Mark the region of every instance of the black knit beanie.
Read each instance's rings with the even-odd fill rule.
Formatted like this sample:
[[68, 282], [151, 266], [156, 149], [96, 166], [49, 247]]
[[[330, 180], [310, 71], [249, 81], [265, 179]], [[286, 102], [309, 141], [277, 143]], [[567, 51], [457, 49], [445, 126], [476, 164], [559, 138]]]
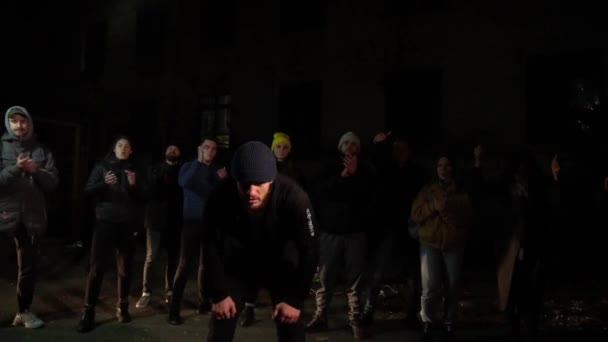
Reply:
[[276, 178], [277, 172], [276, 160], [270, 149], [264, 143], [257, 141], [249, 141], [240, 146], [235, 152], [232, 161], [231, 173], [236, 181], [246, 183], [263, 183], [272, 181]]

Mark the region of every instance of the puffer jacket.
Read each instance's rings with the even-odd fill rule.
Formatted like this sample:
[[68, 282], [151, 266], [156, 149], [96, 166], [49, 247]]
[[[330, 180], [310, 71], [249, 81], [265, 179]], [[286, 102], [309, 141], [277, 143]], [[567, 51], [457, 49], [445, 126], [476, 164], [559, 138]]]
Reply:
[[[141, 204], [145, 198], [145, 187], [144, 182], [145, 178], [143, 174], [136, 171], [134, 166], [131, 160], [118, 160], [111, 152], [103, 161], [95, 165], [90, 175], [87, 183], [85, 187], [85, 193], [94, 197], [95, 203], [95, 215], [97, 220], [120, 223], [134, 222], [138, 217]], [[106, 184], [104, 178], [110, 170], [117, 176], [118, 182], [115, 184]], [[126, 170], [132, 171], [136, 172], [136, 185], [130, 186], [127, 179]]]
[[[34, 133], [33, 121], [25, 108], [19, 107], [11, 107], [5, 114], [5, 124], [7, 131], [1, 136], [0, 155], [0, 231], [13, 231], [20, 224], [24, 225], [30, 235], [41, 235], [46, 231], [47, 221], [46, 199], [45, 194], [55, 189], [58, 183], [58, 173], [53, 156], [50, 150], [39, 144]], [[24, 139], [19, 139], [9, 130], [9, 115], [16, 111], [29, 119], [29, 131]], [[20, 170], [16, 165], [19, 154], [31, 159], [37, 164], [38, 168], [35, 173], [27, 173]]]

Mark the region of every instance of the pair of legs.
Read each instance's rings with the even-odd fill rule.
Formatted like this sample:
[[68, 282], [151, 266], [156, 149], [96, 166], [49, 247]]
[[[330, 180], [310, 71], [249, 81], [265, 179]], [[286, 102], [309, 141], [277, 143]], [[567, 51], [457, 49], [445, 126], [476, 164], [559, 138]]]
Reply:
[[[431, 324], [442, 320], [445, 325], [450, 327], [453, 325], [457, 310], [457, 295], [461, 280], [463, 255], [462, 251], [444, 251], [428, 245], [421, 244], [420, 249], [420, 262], [422, 291], [420, 316], [423, 323]], [[444, 306], [443, 319], [439, 318], [440, 312], [440, 306], [443, 302]]]
[[367, 279], [368, 286], [364, 293], [365, 297], [365, 306], [363, 312], [364, 322], [371, 323], [378, 301], [382, 286], [387, 279], [393, 277], [401, 275], [406, 271], [408, 276], [408, 287], [412, 291], [408, 292], [407, 305], [407, 316], [410, 323], [417, 321], [418, 312], [420, 311], [420, 270], [419, 247], [417, 243], [413, 241], [404, 242], [404, 239], [398, 239], [392, 231], [385, 233], [379, 241], [372, 247]]
[[13, 237], [16, 248], [18, 271], [16, 292], [17, 296], [18, 312], [13, 322], [13, 325], [19, 325], [23, 324], [26, 328], [37, 328], [43, 326], [44, 322], [35, 315], [29, 311], [32, 303], [37, 276], [37, 267], [39, 256], [38, 241], [37, 237], [29, 234], [25, 226], [19, 223]]
[[23, 313], [29, 310], [33, 300], [35, 285], [37, 277], [37, 267], [39, 256], [38, 241], [37, 237], [30, 235], [23, 224], [19, 224], [14, 236], [14, 240], [16, 248], [18, 270], [17, 285], [17, 301], [19, 313]]
[[341, 235], [321, 233], [320, 243], [319, 273], [321, 286], [316, 293], [316, 317], [325, 317], [335, 289], [339, 277], [343, 271], [346, 273], [346, 284], [349, 310], [348, 315], [349, 322], [353, 325], [359, 326], [361, 303], [360, 304], [363, 287], [363, 275], [365, 264], [365, 259], [367, 239], [364, 233], [358, 233]]
[[[237, 324], [238, 317], [242, 310], [246, 294], [249, 289], [254, 288], [258, 289], [259, 287], [236, 279], [232, 279], [227, 282], [229, 285], [229, 295], [235, 303], [237, 309], [237, 313], [232, 319], [224, 320], [218, 320], [215, 316], [210, 319], [209, 332], [206, 342], [229, 342], [233, 340], [234, 334]], [[287, 324], [275, 321], [278, 339], [279, 342], [306, 342], [304, 326], [299, 322], [295, 324]], [[276, 305], [282, 289], [278, 289], [270, 287], [269, 292], [273, 307]]]
[[203, 256], [202, 235], [202, 222], [197, 220], [189, 220], [184, 223], [181, 235], [181, 246], [179, 260], [173, 283], [173, 297], [171, 303], [171, 311], [175, 313], [179, 313], [190, 268], [194, 260], [198, 260], [198, 285], [199, 301], [204, 303], [203, 282], [203, 265], [202, 261]]
[[152, 293], [151, 280], [153, 272], [153, 264], [159, 257], [164, 248], [167, 252], [167, 263], [165, 271], [165, 292], [168, 296], [172, 292], [174, 280], [177, 268], [179, 253], [181, 234], [179, 230], [175, 231], [171, 231], [167, 229], [159, 230], [147, 229], [146, 244], [146, 259], [144, 264], [143, 277], [142, 292], [149, 295]]
[[97, 220], [95, 229], [91, 245], [90, 262], [85, 298], [85, 308], [89, 310], [93, 310], [97, 303], [108, 262], [115, 252], [117, 275], [118, 307], [125, 309], [128, 307], [128, 298], [132, 276], [132, 267], [135, 250], [135, 239], [129, 223], [117, 223]]

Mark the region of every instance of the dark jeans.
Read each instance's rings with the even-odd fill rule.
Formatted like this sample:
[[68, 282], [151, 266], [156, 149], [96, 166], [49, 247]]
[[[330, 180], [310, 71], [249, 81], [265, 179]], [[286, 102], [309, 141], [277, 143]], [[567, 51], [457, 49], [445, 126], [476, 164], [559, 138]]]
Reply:
[[182, 301], [190, 267], [194, 259], [199, 261], [198, 272], [198, 278], [199, 300], [202, 302], [204, 298], [203, 289], [203, 265], [202, 261], [203, 256], [202, 245], [202, 222], [197, 220], [189, 220], [184, 222], [181, 238], [181, 248], [179, 261], [173, 284], [173, 292], [172, 309], [178, 310]]
[[14, 239], [16, 247], [18, 269], [17, 290], [17, 294], [18, 308], [21, 313], [29, 310], [33, 300], [35, 286], [37, 275], [37, 267], [39, 255], [39, 251], [36, 237], [29, 235], [26, 229], [21, 223], [15, 232]]
[[143, 277], [143, 287], [142, 292], [151, 293], [152, 289], [150, 284], [150, 280], [153, 268], [152, 265], [158, 258], [163, 248], [167, 251], [167, 263], [165, 273], [165, 292], [173, 291], [172, 290], [178, 262], [181, 234], [179, 231], [171, 231], [166, 229], [162, 231], [147, 229], [146, 248], [146, 259], [144, 264]]
[[109, 260], [115, 251], [116, 254], [118, 305], [124, 304], [128, 304], [128, 298], [132, 276], [132, 267], [135, 250], [135, 239], [133, 235], [133, 230], [130, 223], [118, 223], [102, 221], [98, 220], [94, 231], [90, 256], [90, 265], [85, 297], [85, 307], [90, 308], [94, 308], [97, 303], [99, 296], [104, 274]]
[[[207, 342], [229, 342], [233, 340], [234, 334], [239, 316], [243, 307], [244, 299], [247, 291], [252, 288], [259, 289], [257, 285], [248, 284], [234, 280], [230, 280], [226, 283], [230, 284], [228, 293], [235, 303], [237, 309], [237, 313], [232, 319], [224, 320], [217, 320], [214, 315], [210, 320], [209, 331]], [[295, 324], [287, 324], [281, 323], [275, 320], [277, 330], [278, 342], [306, 342], [304, 326], [299, 322]], [[277, 304], [276, 299], [280, 297], [281, 289], [275, 289], [271, 287], [269, 291], [273, 307]]]

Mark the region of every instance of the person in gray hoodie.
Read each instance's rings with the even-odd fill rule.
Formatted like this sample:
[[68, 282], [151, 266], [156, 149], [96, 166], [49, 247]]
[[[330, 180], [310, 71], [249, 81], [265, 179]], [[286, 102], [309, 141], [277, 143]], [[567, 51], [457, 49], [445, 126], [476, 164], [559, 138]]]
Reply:
[[39, 144], [34, 133], [34, 126], [31, 116], [24, 107], [14, 106], [7, 110], [5, 116], [5, 125], [6, 129], [1, 138], [0, 153], [0, 231], [10, 234], [14, 239], [16, 244], [18, 267], [17, 292], [18, 312], [13, 321], [13, 325], [23, 325], [27, 328], [38, 328], [44, 325], [43, 321], [30, 311], [33, 298], [37, 272], [38, 242], [39, 238], [46, 230], [47, 218], [45, 192], [50, 192], [56, 188], [58, 181], [58, 174], [51, 151]]

